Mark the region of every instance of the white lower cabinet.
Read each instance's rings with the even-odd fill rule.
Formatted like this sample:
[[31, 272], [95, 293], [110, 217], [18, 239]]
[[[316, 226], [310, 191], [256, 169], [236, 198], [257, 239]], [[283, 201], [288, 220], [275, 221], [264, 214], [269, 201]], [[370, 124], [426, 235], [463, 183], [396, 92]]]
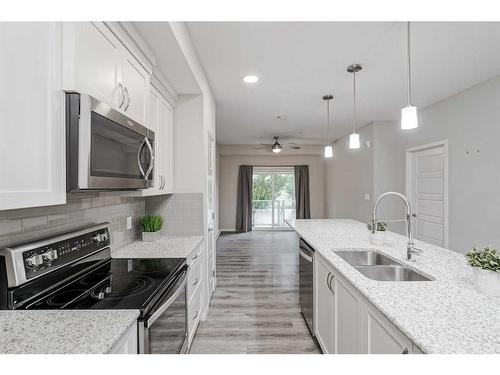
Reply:
[[138, 354], [138, 338], [137, 333], [138, 329], [135, 321], [128, 329], [125, 333], [109, 351], [108, 354]]
[[187, 278], [187, 299], [188, 303], [187, 308], [187, 330], [188, 350], [190, 348], [200, 321], [203, 306], [202, 291], [203, 277], [202, 270], [203, 258], [201, 250], [203, 249], [199, 246], [188, 256], [187, 260], [189, 268]]
[[399, 354], [422, 353], [420, 349], [413, 344], [409, 338], [396, 327], [343, 277], [334, 269], [335, 268], [316, 251], [315, 256], [315, 271], [314, 284], [315, 296], [314, 309], [316, 338], [324, 353], [355, 354]]
[[330, 278], [332, 276], [331, 267], [329, 263], [316, 253], [314, 262], [315, 270], [314, 268], [315, 280], [314, 279], [315, 296], [314, 317], [316, 338], [324, 353], [335, 353], [335, 323], [334, 319], [335, 309], [335, 299], [332, 291], [329, 286]]
[[363, 311], [366, 323], [366, 328], [364, 331], [365, 336], [363, 341], [366, 344], [364, 353], [372, 354], [408, 354], [412, 352], [412, 342], [391, 323], [377, 310], [371, 306], [366, 305]]
[[333, 271], [334, 281], [330, 283], [335, 286], [335, 315], [336, 337], [336, 353], [345, 354], [362, 353], [362, 319], [363, 303], [360, 296], [354, 291], [350, 285], [340, 279]]

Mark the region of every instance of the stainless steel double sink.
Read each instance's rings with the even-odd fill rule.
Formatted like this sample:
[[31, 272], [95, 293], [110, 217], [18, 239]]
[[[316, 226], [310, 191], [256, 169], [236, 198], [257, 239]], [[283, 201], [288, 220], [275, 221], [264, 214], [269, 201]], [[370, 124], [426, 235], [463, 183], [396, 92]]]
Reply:
[[375, 250], [366, 250], [338, 250], [334, 251], [336, 254], [356, 269], [362, 274], [368, 278], [379, 281], [431, 281], [431, 279], [407, 267], [393, 259]]

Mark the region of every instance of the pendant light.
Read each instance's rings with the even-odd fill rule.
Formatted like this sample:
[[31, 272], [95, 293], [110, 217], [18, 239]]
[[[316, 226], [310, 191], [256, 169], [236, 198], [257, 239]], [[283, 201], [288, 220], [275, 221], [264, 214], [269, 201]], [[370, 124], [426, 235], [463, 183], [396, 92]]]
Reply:
[[324, 157], [327, 158], [332, 158], [333, 156], [333, 146], [330, 140], [330, 103], [333, 98], [333, 95], [329, 94], [322, 96], [322, 100], [326, 101], [327, 106], [326, 110], [327, 114], [327, 145], [324, 146]]
[[362, 66], [359, 64], [353, 64], [347, 67], [347, 71], [353, 74], [353, 132], [349, 138], [349, 149], [360, 149], [360, 140], [359, 135], [356, 131], [356, 73], [362, 70]]
[[410, 22], [407, 22], [407, 34], [406, 32], [407, 40], [407, 106], [401, 109], [401, 129], [405, 130], [409, 129], [413, 129], [418, 127], [417, 107], [411, 104], [411, 51], [410, 28]]

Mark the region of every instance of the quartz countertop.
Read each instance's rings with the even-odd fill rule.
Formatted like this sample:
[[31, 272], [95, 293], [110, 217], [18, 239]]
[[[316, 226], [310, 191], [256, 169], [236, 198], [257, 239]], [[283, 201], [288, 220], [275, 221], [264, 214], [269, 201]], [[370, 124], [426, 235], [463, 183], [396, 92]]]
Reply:
[[[365, 224], [354, 220], [332, 219], [313, 219], [311, 220], [288, 220], [289, 225], [318, 252], [362, 294], [423, 351], [427, 353], [500, 353], [500, 299], [482, 294], [474, 289], [472, 281], [472, 270], [462, 254], [420, 241], [415, 240], [416, 247], [423, 250], [423, 255], [415, 256], [416, 261], [412, 262], [406, 261], [406, 237], [387, 230], [384, 245], [375, 245], [370, 242], [370, 235]], [[358, 249], [372, 248], [395, 258], [401, 263], [432, 278], [432, 281], [414, 282], [403, 282], [377, 281], [367, 278], [331, 250]]]
[[111, 256], [114, 258], [187, 258], [190, 253], [202, 242], [204, 236], [195, 236], [175, 237], [167, 236], [153, 242], [136, 241], [122, 248], [115, 250], [113, 250]]
[[0, 311], [0, 353], [5, 354], [103, 354], [108, 352], [119, 340], [131, 325], [135, 323], [139, 315], [139, 310], [21, 310], [7, 311]]

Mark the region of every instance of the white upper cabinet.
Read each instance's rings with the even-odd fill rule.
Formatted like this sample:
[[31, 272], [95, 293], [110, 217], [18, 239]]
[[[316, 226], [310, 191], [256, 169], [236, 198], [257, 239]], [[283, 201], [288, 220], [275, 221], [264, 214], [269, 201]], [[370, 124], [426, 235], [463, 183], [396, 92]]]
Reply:
[[159, 179], [164, 181], [160, 189], [166, 193], [173, 193], [173, 108], [164, 98], [160, 97], [159, 106], [159, 121], [156, 136], [158, 140], [157, 143], [157, 162]]
[[122, 78], [121, 82], [124, 88], [124, 102], [122, 106], [123, 111], [126, 115], [142, 124], [146, 124], [147, 118], [148, 101], [150, 92], [150, 77], [148, 73], [128, 51], [124, 51], [122, 61], [121, 59], [122, 73]]
[[61, 204], [66, 203], [65, 184], [65, 155], [63, 107], [64, 99], [61, 89], [62, 52], [61, 47], [61, 23], [29, 23], [5, 22], [0, 24], [0, 42], [2, 57], [0, 61], [0, 125], [2, 133], [0, 140], [0, 210]]
[[150, 76], [137, 59], [133, 56], [110, 30], [103, 23], [97, 22], [64, 23], [63, 40], [64, 56], [63, 79], [64, 90], [80, 92], [91, 95], [104, 102], [138, 122], [146, 125], [148, 107]]

